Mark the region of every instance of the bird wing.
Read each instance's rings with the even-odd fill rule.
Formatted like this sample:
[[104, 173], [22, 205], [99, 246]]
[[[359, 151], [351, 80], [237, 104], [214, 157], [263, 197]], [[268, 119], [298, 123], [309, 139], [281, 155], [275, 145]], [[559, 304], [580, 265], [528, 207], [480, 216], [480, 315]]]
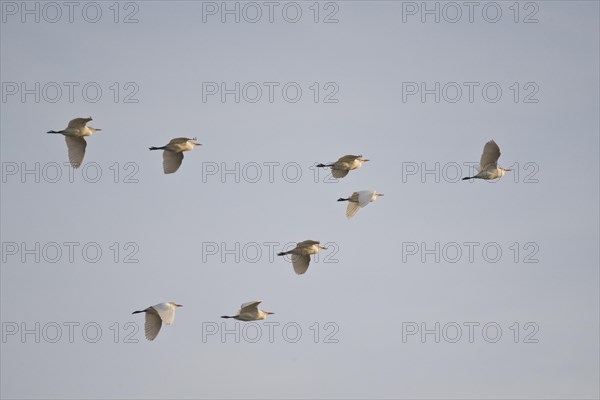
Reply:
[[310, 261], [310, 256], [308, 255], [300, 255], [292, 254], [291, 259], [292, 257], [292, 262], [294, 270], [296, 274], [303, 274], [307, 271]]
[[337, 179], [345, 177], [348, 174], [349, 170], [350, 169], [342, 169], [336, 168], [335, 166], [333, 167], [332, 168], [332, 176]]
[[176, 144], [185, 143], [189, 140], [193, 140], [188, 138], [182, 137], [179, 138], [174, 138], [170, 140], [169, 144]]
[[339, 158], [337, 162], [342, 163], [346, 163], [350, 164], [354, 162], [357, 158], [362, 157], [359, 155], [346, 155], [344, 156]]
[[182, 152], [175, 152], [167, 150], [163, 150], [163, 169], [165, 174], [175, 173], [179, 168], [183, 160], [184, 156]]
[[76, 118], [70, 121], [69, 121], [67, 129], [72, 128], [76, 129], [80, 129], [86, 126], [86, 125], [89, 121], [93, 121], [91, 117], [87, 118]]
[[172, 306], [168, 303], [161, 303], [159, 304], [153, 306], [153, 307], [158, 314], [161, 320], [167, 324], [169, 324], [169, 325], [174, 321], [175, 311], [174, 307]]
[[352, 202], [348, 202], [348, 205], [346, 211], [346, 215], [348, 219], [350, 219], [354, 217], [361, 207], [359, 203]]
[[306, 248], [312, 246], [316, 244], [320, 244], [320, 242], [318, 241], [310, 240], [307, 240], [297, 243], [297, 247], [300, 248]]
[[242, 304], [238, 314], [257, 314], [258, 312], [258, 305], [263, 301], [252, 301], [254, 302], [249, 302]]
[[70, 163], [73, 168], [78, 168], [81, 164], [83, 160], [87, 143], [84, 138], [80, 137], [65, 136], [66, 143], [68, 148], [68, 154]]
[[489, 168], [497, 168], [497, 162], [501, 154], [499, 147], [493, 139], [485, 144], [483, 152], [481, 157], [480, 164], [480, 171], [483, 171]]
[[361, 191], [357, 192], [358, 194], [358, 202], [360, 206], [360, 207], [364, 207], [370, 203], [374, 193], [374, 191], [370, 191], [366, 190], [368, 191]]
[[146, 311], [145, 318], [145, 337], [151, 341], [155, 339], [159, 332], [162, 326], [162, 322], [161, 317], [155, 314]]

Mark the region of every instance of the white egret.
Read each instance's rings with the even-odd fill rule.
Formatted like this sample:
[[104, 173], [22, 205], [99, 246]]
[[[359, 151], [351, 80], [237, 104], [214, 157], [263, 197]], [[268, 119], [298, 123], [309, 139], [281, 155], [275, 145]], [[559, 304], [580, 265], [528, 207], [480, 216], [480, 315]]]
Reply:
[[348, 201], [348, 205], [346, 211], [346, 215], [349, 220], [357, 213], [359, 209], [364, 207], [370, 203], [376, 201], [379, 196], [383, 196], [384, 195], [373, 190], [367, 190], [363, 191], [353, 192], [351, 196], [347, 198], [340, 198], [336, 201]]
[[163, 150], [163, 166], [164, 174], [168, 174], [176, 172], [179, 168], [184, 157], [183, 152], [192, 150], [197, 146], [201, 146], [201, 144], [196, 142], [197, 138], [185, 138], [173, 138], [167, 145], [160, 147], [150, 147], [149, 150]]
[[361, 167], [363, 163], [369, 161], [369, 160], [362, 157], [362, 155], [345, 155], [332, 164], [319, 164], [316, 166], [322, 168], [327, 167], [331, 167], [332, 173], [333, 178], [342, 178], [346, 176], [350, 170], [353, 170]]
[[475, 179], [480, 179], [491, 180], [503, 177], [506, 171], [512, 171], [512, 169], [499, 168], [497, 163], [500, 156], [501, 155], [499, 147], [494, 140], [490, 140], [485, 145], [480, 161], [480, 165], [479, 172], [475, 176], [462, 178], [462, 180]]
[[261, 320], [265, 319], [269, 315], [275, 314], [272, 312], [264, 311], [258, 309], [258, 305], [263, 301], [258, 300], [256, 301], [250, 302], [242, 304], [236, 315], [232, 316], [221, 316], [221, 318], [233, 318], [237, 320], [244, 321], [250, 321]]
[[183, 306], [172, 302], [168, 302], [164, 303], [160, 303], [140, 311], [135, 311], [131, 314], [141, 313], [145, 313], [145, 337], [151, 341], [155, 339], [161, 328], [163, 322], [169, 325], [174, 321], [175, 313], [175, 309]]
[[319, 241], [307, 240], [297, 243], [295, 248], [286, 252], [281, 252], [276, 255], [283, 256], [288, 254], [292, 254], [292, 262], [294, 270], [297, 274], [303, 274], [307, 271], [310, 261], [310, 255], [318, 253], [321, 249], [328, 249], [325, 247], [321, 246]]
[[82, 163], [85, 153], [87, 143], [84, 137], [92, 135], [95, 131], [100, 131], [103, 129], [90, 127], [86, 124], [93, 119], [91, 117], [87, 118], [76, 118], [70, 121], [66, 129], [59, 131], [53, 130], [46, 132], [50, 134], [60, 134], [64, 135], [68, 149], [68, 154], [70, 163], [73, 168], [78, 168]]

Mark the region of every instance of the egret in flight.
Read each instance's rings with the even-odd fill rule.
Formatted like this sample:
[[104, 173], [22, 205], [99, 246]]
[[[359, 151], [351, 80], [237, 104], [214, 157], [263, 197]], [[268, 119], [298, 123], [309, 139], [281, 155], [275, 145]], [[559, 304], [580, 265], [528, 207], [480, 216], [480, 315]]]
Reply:
[[66, 129], [59, 131], [53, 130], [46, 132], [50, 134], [60, 134], [64, 135], [68, 149], [68, 154], [70, 163], [73, 168], [78, 168], [82, 163], [85, 153], [87, 143], [84, 137], [92, 135], [95, 131], [101, 131], [101, 129], [87, 126], [88, 121], [92, 121], [91, 117], [87, 118], [76, 118], [70, 121]]
[[353, 192], [351, 196], [347, 198], [339, 198], [338, 201], [348, 201], [348, 205], [346, 211], [346, 215], [349, 220], [357, 213], [359, 209], [364, 207], [370, 203], [376, 201], [379, 196], [383, 196], [384, 195], [373, 190], [367, 190], [365, 191]]
[[197, 146], [201, 146], [201, 144], [196, 142], [197, 138], [173, 138], [167, 145], [160, 147], [150, 147], [149, 150], [163, 150], [163, 166], [164, 174], [168, 174], [176, 172], [179, 168], [184, 157], [183, 152], [192, 150]]
[[480, 161], [480, 165], [479, 172], [475, 176], [462, 178], [462, 180], [475, 179], [480, 179], [491, 180], [503, 177], [506, 171], [512, 171], [512, 169], [499, 168], [497, 163], [500, 156], [501, 155], [499, 147], [494, 140], [490, 140], [485, 145]]
[[161, 329], [163, 321], [164, 322], [169, 325], [174, 321], [175, 313], [175, 309], [183, 306], [172, 302], [163, 303], [157, 304], [140, 311], [135, 311], [131, 314], [145, 313], [145, 337], [151, 341], [155, 339]]
[[297, 243], [295, 248], [286, 252], [281, 252], [276, 255], [283, 256], [288, 254], [292, 254], [292, 262], [294, 270], [297, 274], [303, 274], [307, 271], [310, 261], [310, 255], [318, 253], [321, 249], [328, 249], [325, 247], [321, 246], [319, 241], [307, 240]]
[[316, 166], [322, 168], [327, 167], [331, 167], [332, 173], [333, 178], [342, 178], [346, 176], [350, 170], [357, 169], [361, 167], [363, 163], [369, 161], [369, 160], [362, 157], [362, 155], [345, 155], [332, 164], [319, 164]]
[[259, 300], [255, 301], [242, 304], [236, 315], [232, 316], [221, 316], [221, 318], [233, 318], [237, 320], [244, 321], [250, 321], [261, 320], [265, 319], [269, 315], [275, 314], [272, 312], [264, 311], [258, 309], [258, 305], [263, 301]]

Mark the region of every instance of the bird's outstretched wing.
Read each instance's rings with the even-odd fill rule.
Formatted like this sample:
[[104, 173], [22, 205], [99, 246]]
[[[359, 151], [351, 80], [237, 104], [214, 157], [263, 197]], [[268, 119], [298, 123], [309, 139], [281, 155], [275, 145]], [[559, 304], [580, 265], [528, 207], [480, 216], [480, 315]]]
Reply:
[[242, 304], [238, 314], [257, 313], [258, 313], [258, 305], [263, 301], [251, 301], [253, 302], [249, 302]]
[[480, 171], [483, 171], [489, 168], [497, 168], [497, 163], [500, 156], [501, 155], [499, 147], [493, 139], [485, 144], [483, 152], [481, 157], [480, 164]]
[[145, 335], [146, 339], [151, 341], [155, 339], [159, 332], [162, 326], [162, 320], [158, 315], [146, 312], [145, 319]]
[[352, 202], [348, 202], [348, 205], [346, 211], [346, 215], [348, 219], [350, 219], [354, 217], [361, 207], [359, 204], [359, 203]]
[[68, 154], [70, 163], [73, 168], [78, 168], [81, 164], [84, 158], [87, 143], [83, 137], [65, 136], [66, 143], [68, 148]]
[[335, 178], [339, 179], [344, 177], [348, 175], [349, 169], [341, 169], [337, 168], [334, 166], [331, 171], [332, 171], [332, 176]]
[[68, 128], [73, 128], [78, 129], [83, 128], [89, 121], [93, 121], [91, 117], [87, 118], [76, 118], [70, 121], [69, 121], [67, 129]]
[[370, 203], [374, 193], [374, 191], [366, 190], [368, 191], [359, 191], [358, 194], [358, 202], [360, 206], [360, 207], [364, 207]]
[[341, 163], [345, 163], [349, 164], [353, 163], [356, 159], [362, 157], [359, 155], [346, 155], [344, 156], [339, 158], [337, 162]]
[[179, 168], [183, 160], [184, 156], [182, 152], [175, 152], [167, 150], [163, 150], [163, 169], [165, 174], [175, 173]]
[[299, 242], [297, 243], [297, 247], [300, 248], [307, 248], [316, 244], [317, 245], [321, 243], [319, 241], [311, 240], [304, 240], [306, 241]]
[[292, 262], [294, 270], [296, 274], [304, 274], [307, 270], [309, 266], [310, 260], [310, 256], [308, 255], [300, 255], [292, 254], [291, 259], [292, 257]]
[[189, 140], [193, 140], [188, 138], [182, 137], [179, 138], [174, 138], [170, 140], [169, 144], [181, 144], [185, 143]]
[[163, 322], [170, 325], [174, 320], [175, 314], [175, 312], [174, 307], [171, 306], [167, 303], [162, 303], [158, 304], [153, 306], [153, 307], [156, 311]]

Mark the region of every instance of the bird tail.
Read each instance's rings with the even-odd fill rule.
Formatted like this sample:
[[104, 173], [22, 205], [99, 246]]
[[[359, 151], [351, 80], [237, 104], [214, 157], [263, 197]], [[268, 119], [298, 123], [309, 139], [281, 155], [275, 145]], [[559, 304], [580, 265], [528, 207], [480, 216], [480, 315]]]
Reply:
[[142, 313], [145, 311], [135, 311], [133, 312], [131, 313], [133, 314]]
[[334, 165], [335, 164], [325, 164], [319, 163], [321, 164], [317, 164], [316, 167], [330, 167]]
[[231, 318], [235, 318], [232, 316], [221, 316], [221, 318], [227, 318], [225, 319]]
[[150, 147], [149, 150], [161, 150], [165, 148], [164, 146], [162, 147]]
[[56, 131], [52, 130], [47, 132], [49, 134], [60, 134], [64, 132], [65, 131]]
[[350, 199], [348, 198], [340, 198], [336, 201], [340, 202], [343, 201], [347, 201]]
[[475, 178], [474, 176], [472, 177], [465, 177], [461, 179], [463, 180], [467, 180]]
[[281, 252], [276, 255], [280, 256], [283, 256], [288, 254], [288, 252]]

